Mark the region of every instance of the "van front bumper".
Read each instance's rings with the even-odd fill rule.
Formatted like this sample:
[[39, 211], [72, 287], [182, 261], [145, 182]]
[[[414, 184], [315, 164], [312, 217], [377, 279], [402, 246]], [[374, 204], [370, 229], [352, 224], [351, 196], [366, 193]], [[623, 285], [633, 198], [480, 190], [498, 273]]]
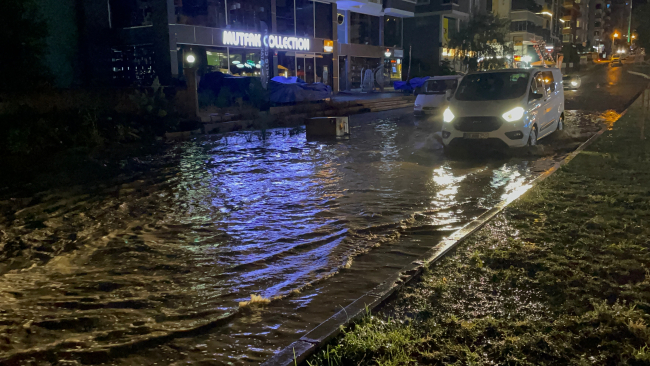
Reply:
[[490, 128], [464, 128], [461, 130], [458, 129], [458, 123], [444, 123], [442, 131], [442, 141], [445, 146], [460, 144], [482, 144], [488, 141], [498, 140], [502, 143], [509, 147], [522, 147], [527, 145], [530, 129], [525, 126], [525, 121], [521, 121], [511, 122], [501, 121], [500, 126], [492, 131], [484, 131]]

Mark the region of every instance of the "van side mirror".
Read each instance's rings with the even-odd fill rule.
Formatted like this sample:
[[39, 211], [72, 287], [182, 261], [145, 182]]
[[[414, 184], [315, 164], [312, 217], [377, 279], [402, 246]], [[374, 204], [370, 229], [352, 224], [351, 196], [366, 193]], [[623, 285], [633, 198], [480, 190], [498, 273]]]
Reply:
[[447, 100], [450, 100], [453, 94], [452, 90], [451, 89], [447, 89], [449, 90], [446, 90], [445, 95]]
[[543, 98], [545, 96], [542, 94], [537, 93], [533, 93], [531, 94], [529, 99], [530, 101], [534, 100], [538, 100]]

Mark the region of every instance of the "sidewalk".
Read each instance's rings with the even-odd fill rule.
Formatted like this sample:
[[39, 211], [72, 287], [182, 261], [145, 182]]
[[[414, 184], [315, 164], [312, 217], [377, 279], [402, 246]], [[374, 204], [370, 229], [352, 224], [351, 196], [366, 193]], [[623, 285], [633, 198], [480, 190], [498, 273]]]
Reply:
[[520, 198], [446, 257], [427, 270], [417, 283], [407, 286], [378, 314], [366, 317], [308, 360], [312, 365], [365, 364], [436, 364], [478, 365], [489, 364], [536, 365], [650, 365], [650, 252], [650, 121], [643, 123], [642, 96], [620, 120], [568, 164]]
[[387, 92], [358, 93], [351, 93], [341, 92], [335, 95], [331, 99], [332, 101], [337, 102], [349, 101], [378, 99], [393, 98], [408, 95], [404, 93], [399, 91], [391, 91]]

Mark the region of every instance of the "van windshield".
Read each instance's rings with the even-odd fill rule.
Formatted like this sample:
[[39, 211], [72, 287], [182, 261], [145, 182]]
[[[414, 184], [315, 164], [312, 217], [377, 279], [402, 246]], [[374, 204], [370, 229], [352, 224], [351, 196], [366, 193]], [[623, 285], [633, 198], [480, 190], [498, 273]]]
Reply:
[[505, 72], [483, 73], [465, 76], [459, 86], [455, 96], [456, 100], [467, 101], [479, 101], [502, 100], [511, 99], [520, 97], [526, 92], [528, 87], [529, 73], [518, 71], [516, 72]]
[[433, 80], [429, 79], [425, 84], [424, 93], [427, 94], [445, 94], [447, 90], [455, 90], [457, 83], [457, 79], [437, 80]]

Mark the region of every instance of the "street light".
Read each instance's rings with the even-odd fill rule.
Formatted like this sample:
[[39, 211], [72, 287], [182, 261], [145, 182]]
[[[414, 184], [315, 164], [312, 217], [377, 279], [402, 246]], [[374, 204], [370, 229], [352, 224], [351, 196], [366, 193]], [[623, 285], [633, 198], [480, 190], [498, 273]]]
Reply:
[[187, 55], [186, 59], [187, 61], [190, 65], [194, 63], [195, 61], [195, 56], [191, 54], [190, 54], [188, 55]]

